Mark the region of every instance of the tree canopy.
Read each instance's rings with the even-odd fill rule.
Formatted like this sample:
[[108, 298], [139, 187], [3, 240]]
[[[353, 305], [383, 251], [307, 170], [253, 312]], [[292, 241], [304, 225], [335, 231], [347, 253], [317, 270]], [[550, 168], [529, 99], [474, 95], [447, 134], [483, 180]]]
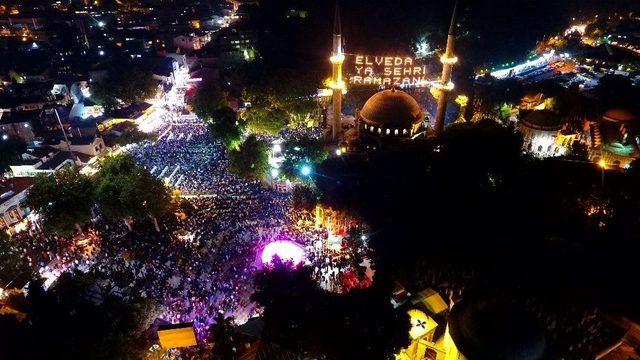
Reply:
[[214, 121], [216, 112], [220, 109], [228, 106], [223, 94], [221, 91], [219, 86], [213, 81], [208, 81], [198, 86], [193, 102], [193, 112], [202, 119], [209, 122]]
[[140, 103], [155, 96], [157, 92], [157, 83], [153, 78], [152, 72], [147, 68], [128, 60], [116, 60], [110, 65], [105, 78], [92, 84], [92, 89], [93, 97], [97, 103], [104, 107], [108, 111], [112, 110], [122, 105]]
[[297, 178], [300, 174], [300, 170], [303, 165], [313, 165], [318, 164], [327, 158], [328, 154], [325, 144], [319, 140], [306, 137], [303, 137], [298, 139], [290, 139], [284, 142], [282, 147], [284, 160], [281, 167], [283, 175], [290, 179]]
[[262, 105], [255, 105], [246, 110], [244, 117], [246, 121], [247, 129], [254, 134], [277, 135], [281, 130], [289, 124], [289, 115], [283, 109], [272, 108]]
[[22, 285], [21, 282], [30, 280], [33, 273], [33, 269], [28, 264], [18, 243], [4, 231], [0, 231], [0, 287], [5, 288], [11, 288], [11, 285], [18, 286]]
[[34, 184], [29, 190], [26, 201], [27, 206], [42, 216], [42, 221], [45, 231], [66, 235], [70, 234], [82, 224], [91, 218], [91, 209], [94, 203], [94, 185], [90, 177], [80, 174], [76, 168], [69, 167], [53, 174], [39, 175], [34, 179]]
[[127, 218], [140, 219], [147, 216], [159, 217], [166, 213], [170, 205], [170, 197], [166, 188], [161, 180], [153, 176], [145, 169], [135, 164], [134, 158], [127, 154], [122, 154], [111, 157], [105, 158], [100, 165], [100, 169], [96, 175], [97, 183], [97, 198], [100, 209], [107, 218]]
[[215, 319], [215, 323], [210, 326], [208, 333], [208, 340], [213, 346], [211, 360], [233, 360], [237, 358], [238, 351], [240, 350], [241, 343], [239, 338], [235, 332], [234, 325], [234, 319], [231, 317], [225, 317], [223, 313], [218, 313]]
[[312, 211], [316, 206], [318, 202], [317, 196], [314, 190], [310, 186], [306, 185], [302, 185], [298, 184], [293, 187], [292, 192], [292, 204], [295, 209], [301, 210]]
[[262, 272], [255, 279], [255, 292], [251, 298], [264, 307], [263, 318], [265, 322], [264, 339], [280, 345], [287, 349], [299, 349], [312, 356], [325, 356], [329, 359], [353, 359], [357, 358], [376, 359], [386, 359], [408, 345], [409, 318], [405, 312], [395, 310], [384, 292], [374, 288], [354, 290], [346, 294], [339, 295], [319, 289], [311, 277], [311, 269], [302, 266], [292, 270], [289, 265], [276, 261], [273, 268]]
[[92, 274], [72, 273], [67, 272], [62, 274], [53, 288], [45, 291], [38, 281], [31, 281], [27, 295], [10, 297], [8, 302], [13, 308], [26, 314], [24, 321], [15, 321], [13, 315], [0, 315], [0, 357], [5, 358], [40, 359], [44, 358], [63, 359], [142, 359], [149, 344], [142, 339], [143, 332], [148, 328], [159, 313], [160, 307], [149, 300], [135, 297], [128, 300], [116, 295], [104, 293], [96, 286], [96, 279]]
[[265, 177], [269, 169], [268, 156], [269, 146], [267, 142], [257, 139], [255, 135], [250, 135], [237, 150], [232, 150], [228, 152], [229, 162], [229, 170], [237, 176], [250, 179], [261, 180]]
[[235, 111], [228, 107], [222, 107], [214, 111], [208, 121], [211, 134], [214, 138], [219, 140], [229, 149], [237, 149], [242, 139], [243, 124], [239, 120]]
[[[632, 289], [614, 291], [633, 279], [623, 274], [631, 271], [631, 257], [626, 255], [637, 251], [640, 209], [637, 205], [637, 175], [608, 173], [604, 189], [600, 184], [600, 169], [590, 163], [558, 159], [536, 160], [521, 153], [522, 138], [512, 129], [487, 120], [478, 123], [449, 126], [438, 140], [416, 142], [360, 156], [349, 155], [328, 159], [318, 166], [314, 180], [321, 194], [322, 203], [360, 216], [370, 226], [369, 243], [375, 255], [376, 282], [400, 281], [411, 290], [419, 290], [446, 282], [455, 286], [490, 288], [508, 296], [517, 294], [546, 296], [550, 294], [567, 299], [578, 297], [586, 301], [597, 301], [604, 306], [638, 314], [631, 303], [638, 300]], [[608, 265], [593, 267], [595, 259]]]

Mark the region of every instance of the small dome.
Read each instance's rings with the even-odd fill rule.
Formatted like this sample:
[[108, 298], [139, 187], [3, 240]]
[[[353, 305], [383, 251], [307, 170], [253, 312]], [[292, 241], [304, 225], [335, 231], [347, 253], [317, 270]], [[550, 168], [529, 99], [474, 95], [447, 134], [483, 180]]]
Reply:
[[563, 124], [559, 117], [552, 112], [548, 110], [535, 110], [525, 116], [521, 121], [521, 125], [534, 129], [552, 131], [556, 131], [562, 128]]
[[392, 89], [390, 90], [384, 90], [377, 93], [370, 97], [364, 105], [360, 113], [361, 118], [368, 124], [385, 129], [401, 129], [408, 128], [420, 123], [423, 119], [423, 112], [417, 101], [411, 96], [403, 91]]
[[459, 351], [468, 359], [532, 360], [544, 359], [546, 355], [546, 342], [543, 330], [533, 317], [513, 305], [499, 300], [473, 297], [471, 298], [464, 298], [453, 306], [448, 320], [451, 336]]
[[627, 122], [635, 120], [636, 118], [630, 111], [623, 109], [619, 108], [615, 108], [606, 112], [602, 119], [614, 122]]

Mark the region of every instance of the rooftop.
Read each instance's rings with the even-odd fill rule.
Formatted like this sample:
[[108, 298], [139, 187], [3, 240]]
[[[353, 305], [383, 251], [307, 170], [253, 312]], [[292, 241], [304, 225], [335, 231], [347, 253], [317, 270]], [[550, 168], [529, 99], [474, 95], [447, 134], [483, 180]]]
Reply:
[[417, 101], [411, 96], [404, 91], [393, 89], [381, 91], [375, 94], [368, 99], [360, 112], [361, 118], [368, 124], [383, 128], [400, 129], [407, 128], [419, 123], [423, 120], [423, 112]]

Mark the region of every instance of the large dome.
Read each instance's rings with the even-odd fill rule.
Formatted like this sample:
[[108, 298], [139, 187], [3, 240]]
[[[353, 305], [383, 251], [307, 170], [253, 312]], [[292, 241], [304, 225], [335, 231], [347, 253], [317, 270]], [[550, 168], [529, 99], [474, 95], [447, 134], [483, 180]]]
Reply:
[[603, 117], [604, 120], [606, 120], [614, 122], [626, 122], [635, 120], [635, 116], [629, 111], [624, 109], [619, 108], [615, 108], [606, 112], [604, 116]]
[[511, 304], [495, 299], [479, 297], [464, 298], [453, 306], [448, 320], [451, 336], [458, 349], [467, 359], [540, 360], [547, 357], [545, 336], [543, 330], [534, 318], [524, 311]]
[[521, 124], [527, 127], [534, 129], [552, 131], [556, 131], [562, 128], [563, 124], [560, 118], [552, 112], [548, 110], [535, 110], [528, 114], [521, 120]]
[[411, 96], [403, 91], [393, 89], [389, 90], [384, 90], [377, 93], [370, 97], [364, 105], [360, 113], [361, 118], [368, 124], [379, 128], [388, 129], [400, 129], [409, 128], [423, 120], [423, 113], [421, 108], [417, 101]]

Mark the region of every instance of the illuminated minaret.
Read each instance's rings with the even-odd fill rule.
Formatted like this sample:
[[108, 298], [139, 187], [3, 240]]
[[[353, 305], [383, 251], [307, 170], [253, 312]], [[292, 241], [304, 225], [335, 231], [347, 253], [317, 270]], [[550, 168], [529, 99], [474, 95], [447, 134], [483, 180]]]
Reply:
[[342, 96], [346, 86], [343, 80], [342, 67], [345, 57], [343, 53], [342, 44], [341, 25], [338, 0], [336, 3], [335, 12], [334, 16], [333, 39], [332, 54], [329, 61], [332, 63], [332, 76], [329, 82], [329, 86], [332, 91], [332, 121], [331, 125], [332, 129], [332, 141], [335, 142], [338, 140], [339, 131], [341, 123]]
[[445, 52], [440, 59], [443, 65], [443, 67], [440, 84], [438, 86], [439, 92], [435, 124], [435, 134], [438, 135], [443, 131], [448, 97], [448, 93], [454, 88], [454, 84], [451, 82], [453, 66], [459, 60], [454, 54], [455, 34], [456, 18], [458, 6], [458, 0], [456, 0], [448, 33], [446, 48]]

